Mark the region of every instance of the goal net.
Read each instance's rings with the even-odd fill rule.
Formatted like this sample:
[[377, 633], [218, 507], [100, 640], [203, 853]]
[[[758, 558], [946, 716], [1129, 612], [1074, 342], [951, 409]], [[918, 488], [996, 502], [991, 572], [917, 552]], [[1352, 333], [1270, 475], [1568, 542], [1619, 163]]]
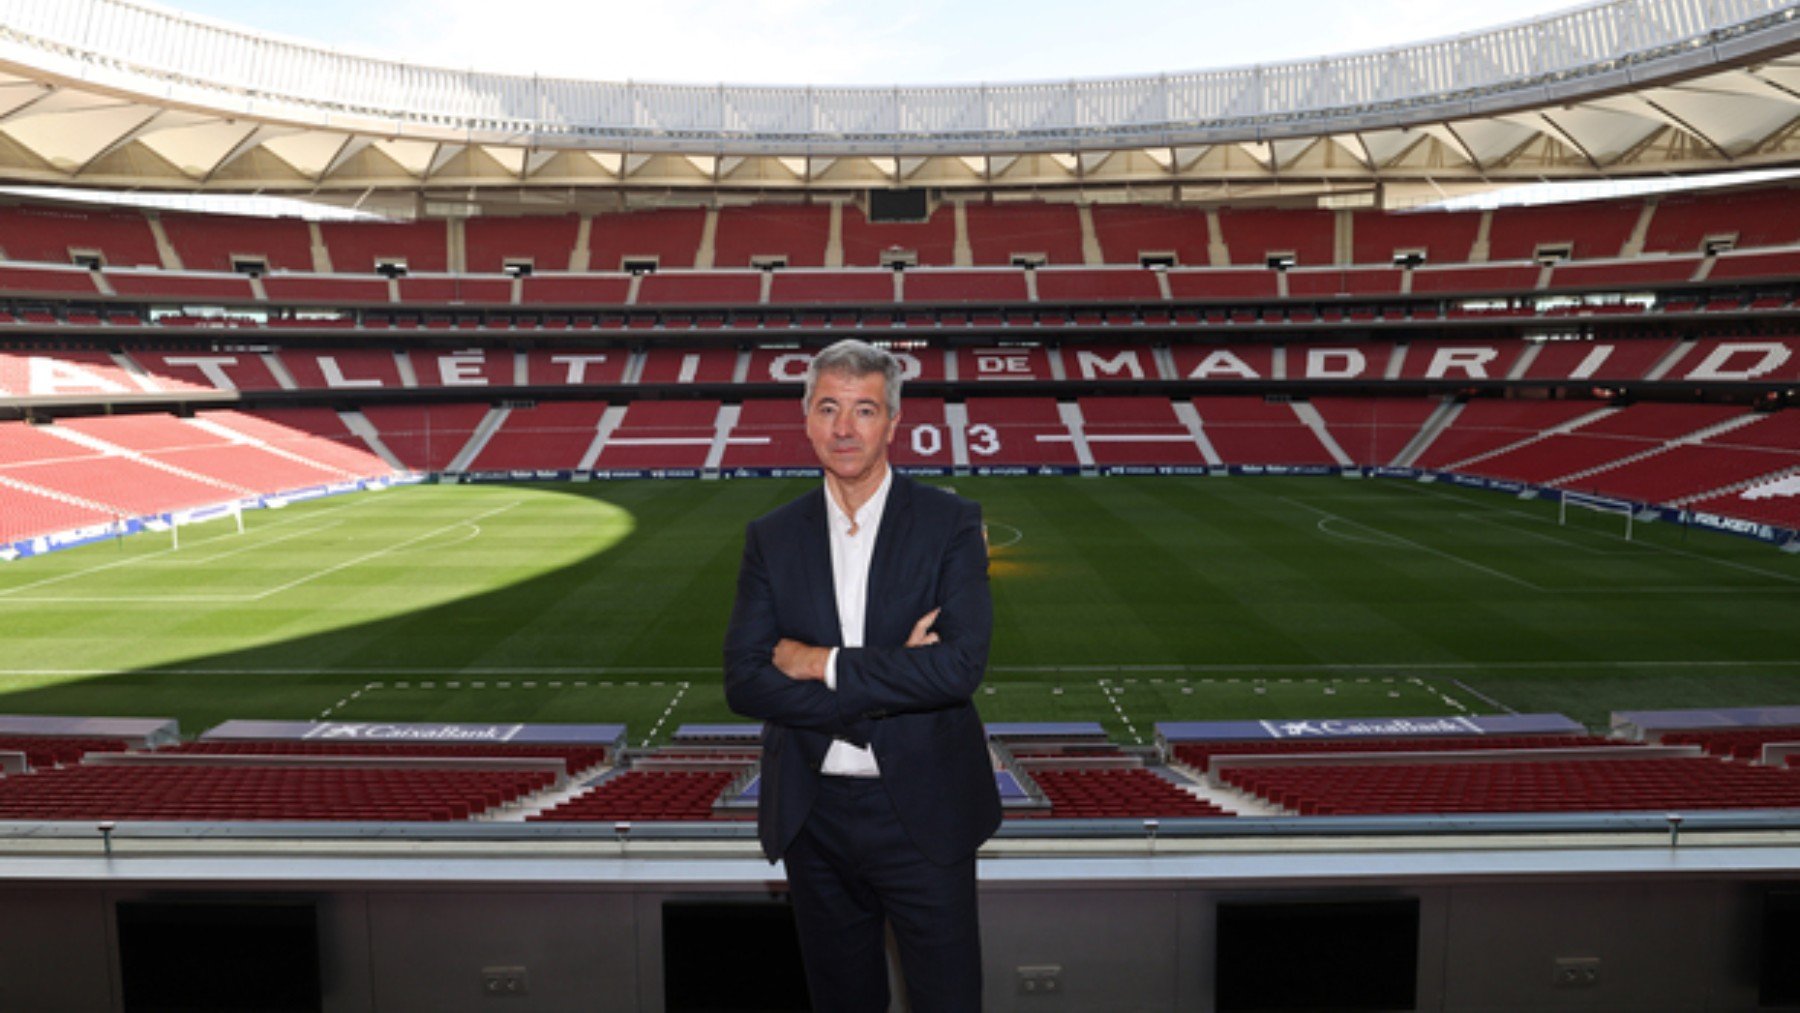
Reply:
[[244, 527], [242, 505], [238, 502], [172, 512], [169, 516], [169, 528], [172, 540], [172, 549], [180, 549], [181, 528], [188, 526], [222, 520], [231, 520], [235, 525], [236, 533], [244, 534]]
[[[1632, 502], [1596, 495], [1562, 490], [1559, 495], [1558, 524], [1564, 527], [1596, 516], [1607, 517], [1622, 517], [1623, 536], [1628, 541], [1632, 539], [1637, 507]], [[1604, 522], [1601, 529], [1617, 531], [1612, 522]]]

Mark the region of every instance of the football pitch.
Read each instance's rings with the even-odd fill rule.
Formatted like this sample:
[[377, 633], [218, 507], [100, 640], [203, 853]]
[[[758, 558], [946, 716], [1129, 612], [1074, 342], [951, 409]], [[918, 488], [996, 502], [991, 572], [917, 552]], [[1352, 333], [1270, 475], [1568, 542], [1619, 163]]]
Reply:
[[[1324, 478], [1027, 478], [936, 479], [981, 502], [989, 525], [996, 626], [990, 673], [977, 704], [988, 721], [1099, 720], [1120, 743], [1150, 742], [1156, 721], [1560, 711], [1600, 729], [1615, 709], [1800, 704], [1800, 558], [1752, 541], [1644, 523], [1625, 541], [1622, 517], [1582, 513], [1559, 526], [1554, 504], [1410, 481]], [[183, 529], [179, 550], [165, 534], [148, 534], [0, 566], [0, 712], [175, 717], [191, 735], [228, 718], [627, 723], [633, 744], [661, 741], [680, 723], [736, 720], [721, 698], [720, 649], [746, 521], [814, 486], [815, 479], [406, 487], [247, 513], [243, 535], [227, 521]]]

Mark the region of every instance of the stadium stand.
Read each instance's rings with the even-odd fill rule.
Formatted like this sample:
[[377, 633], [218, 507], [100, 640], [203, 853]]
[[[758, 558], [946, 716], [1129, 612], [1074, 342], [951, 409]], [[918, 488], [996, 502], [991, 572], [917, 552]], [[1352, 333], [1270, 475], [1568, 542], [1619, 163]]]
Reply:
[[1706, 338], [1695, 341], [1686, 353], [1674, 364], [1669, 375], [1693, 382], [1731, 382], [1746, 381], [1789, 382], [1800, 379], [1800, 338], [1786, 337], [1765, 338]]
[[[1536, 263], [1514, 263], [1481, 266], [1427, 265], [1410, 272], [1411, 292], [1416, 295], [1441, 295], [1532, 292], [1536, 288], [1541, 269]], [[1467, 311], [1454, 307], [1450, 311], [1451, 316], [1468, 315]]]
[[486, 404], [433, 404], [429, 405], [371, 405], [363, 408], [362, 413], [375, 428], [382, 443], [406, 469], [421, 471], [443, 471], [468, 443], [478, 424], [487, 416], [489, 409]]
[[843, 267], [884, 267], [886, 257], [913, 256], [919, 266], [955, 266], [956, 229], [954, 209], [945, 203], [931, 210], [926, 220], [918, 222], [871, 222], [860, 205], [844, 204], [841, 221]]
[[1502, 735], [1456, 738], [1424, 737], [1384, 737], [1365, 739], [1265, 739], [1234, 741], [1184, 742], [1172, 744], [1171, 760], [1202, 774], [1208, 772], [1214, 757], [1249, 756], [1417, 752], [1438, 753], [1442, 752], [1562, 749], [1621, 746], [1621, 740], [1606, 737], [1564, 734], [1560, 735]]
[[1446, 212], [1390, 213], [1363, 211], [1352, 213], [1353, 259], [1356, 264], [1387, 264], [1408, 255], [1417, 255], [1426, 263], [1463, 263], [1473, 259], [1471, 254], [1480, 231], [1482, 214], [1467, 212]]
[[1630, 291], [1667, 286], [1690, 281], [1703, 264], [1698, 257], [1671, 257], [1608, 261], [1559, 263], [1553, 269], [1546, 288], [1554, 290], [1601, 291], [1624, 289]]
[[1554, 206], [1530, 206], [1514, 208], [1492, 215], [1489, 239], [1489, 259], [1495, 261], [1530, 260], [1548, 248], [1566, 248], [1570, 257], [1576, 259], [1603, 259], [1621, 256], [1642, 212], [1643, 202], [1639, 200], [1618, 200]]
[[1348, 762], [1341, 765], [1231, 767], [1217, 772], [1220, 781], [1304, 815], [1536, 812], [1784, 808], [1800, 804], [1800, 771], [1729, 764], [1707, 757], [1594, 758], [1377, 763]]
[[443, 273], [449, 270], [445, 224], [441, 222], [417, 222], [413, 223], [336, 221], [318, 223], [318, 230], [329, 255], [334, 272], [349, 274], [374, 273], [382, 263], [402, 264], [407, 273]]
[[[496, 277], [476, 277], [460, 275], [409, 275], [397, 280], [398, 302], [419, 306], [451, 308], [470, 306], [503, 306], [511, 303], [513, 287], [511, 279]], [[432, 314], [425, 318], [425, 326], [449, 327], [454, 321], [446, 314]]]
[[1080, 397], [1077, 402], [1083, 421], [1084, 438], [1095, 464], [1173, 464], [1198, 465], [1206, 463], [1193, 434], [1177, 416], [1171, 404], [1165, 397]]
[[1525, 346], [1519, 341], [1476, 342], [1458, 340], [1454, 342], [1417, 342], [1404, 346], [1404, 357], [1399, 376], [1404, 379], [1502, 379], [1508, 376], [1513, 363]]
[[532, 385], [577, 387], [611, 385], [621, 383], [632, 353], [622, 348], [573, 347], [564, 349], [532, 349], [526, 352], [526, 381]]
[[[101, 292], [97, 286], [98, 272], [77, 268], [22, 267], [11, 265], [0, 265], [0, 294], [13, 295], [45, 295], [65, 297], [93, 297]], [[37, 311], [38, 321], [30, 320], [30, 311], [24, 311], [17, 322], [47, 324], [56, 322], [55, 316], [43, 311]], [[9, 314], [6, 322], [14, 322]]]
[[984, 271], [908, 272], [904, 278], [905, 295], [907, 302], [954, 303], [1022, 303], [1028, 299], [1026, 273], [1018, 270]]
[[1280, 278], [1276, 272], [1266, 268], [1246, 269], [1176, 269], [1165, 271], [1172, 298], [1179, 300], [1205, 300], [1214, 301], [1240, 299], [1271, 300], [1278, 298]]
[[[953, 438], [949, 431], [944, 398], [905, 397], [902, 401], [900, 420], [894, 441], [890, 446], [890, 460], [898, 467], [947, 467], [952, 463]], [[798, 417], [798, 406], [787, 402]]]
[[1078, 463], [1076, 452], [1055, 400], [1047, 397], [969, 397], [964, 404], [969, 422], [968, 443], [971, 464], [977, 467], [1051, 465], [1073, 466]]
[[600, 419], [608, 406], [604, 403], [582, 402], [543, 402], [530, 407], [514, 407], [509, 409], [501, 426], [492, 432], [467, 468], [472, 471], [557, 470], [578, 468], [597, 439]]
[[617, 306], [625, 303], [631, 289], [631, 277], [618, 274], [576, 274], [554, 275], [535, 273], [521, 282], [521, 303], [535, 305], [582, 305]]
[[645, 276], [641, 281], [635, 305], [756, 305], [760, 300], [765, 275], [758, 271], [685, 273], [661, 272]]
[[238, 274], [175, 273], [157, 270], [136, 270], [112, 268], [102, 272], [100, 280], [118, 296], [146, 298], [161, 300], [182, 300], [199, 302], [248, 303], [255, 297], [249, 277]]
[[[895, 272], [880, 270], [859, 271], [778, 271], [773, 276], [769, 302], [778, 305], [818, 305], [822, 304], [855, 305], [887, 304], [895, 301]], [[822, 320], [815, 326], [824, 325]]]
[[1003, 204], [964, 204], [972, 262], [977, 265], [1007, 265], [1023, 259], [1029, 262], [1053, 265], [1078, 265], [1084, 262], [1078, 209], [1072, 204], [1023, 202]]
[[467, 219], [463, 225], [466, 246], [465, 269], [472, 273], [502, 273], [510, 265], [529, 264], [533, 273], [540, 271], [562, 272], [574, 269], [574, 253], [580, 222], [576, 215], [532, 215], [512, 217], [479, 216]]
[[[314, 226], [295, 220], [12, 205], [0, 212], [0, 240], [49, 228], [98, 246], [111, 270], [64, 268], [64, 243], [24, 238], [0, 273], [19, 279], [0, 325], [72, 327], [88, 347], [0, 348], [0, 390], [11, 396], [86, 399], [202, 391], [246, 394], [542, 386], [602, 387], [622, 422], [593, 464], [605, 468], [809, 466], [794, 423], [750, 397], [723, 443], [713, 417], [667, 428], [646, 422], [659, 411], [613, 387], [795, 382], [814, 344], [835, 333], [945, 335], [942, 346], [905, 347], [910, 378], [952, 386], [903, 421], [901, 454], [914, 466], [1182, 464], [1285, 465], [1411, 465], [1538, 482], [1762, 520], [1789, 517], [1786, 444], [1702, 431], [1733, 416], [1704, 411], [1670, 432], [1616, 432], [1601, 402], [1476, 399], [1459, 406], [1330, 390], [1292, 406], [1239, 397], [1193, 400], [1205, 434], [1197, 443], [1179, 417], [1139, 417], [1148, 400], [1121, 387], [1117, 405], [1084, 391], [1004, 404], [976, 393], [984, 383], [1316, 382], [1761, 383], [1800, 380], [1800, 341], [1745, 317], [1790, 306], [1792, 292], [1707, 290], [1710, 271], [1755, 276], [1749, 258], [1790, 255], [1796, 236], [1783, 185], [1733, 192], [1466, 213], [1405, 213], [1232, 206], [1206, 211], [1168, 206], [1023, 202], [941, 204], [921, 223], [871, 223], [860, 205], [777, 204], [403, 223], [329, 222]], [[143, 449], [123, 467], [169, 465], [149, 486], [181, 486], [163, 509], [182, 506], [232, 473], [227, 457], [257, 463], [239, 490], [388, 469], [332, 411], [304, 416], [285, 458], [270, 434], [215, 437], [209, 447]], [[478, 470], [562, 470], [580, 464], [608, 406], [569, 407], [572, 424], [535, 427], [529, 412], [499, 413], [466, 467]], [[436, 410], [458, 416], [447, 430], [416, 406], [371, 405], [368, 415], [403, 468], [444, 468], [464, 448], [490, 409], [474, 404]], [[223, 346], [203, 335], [182, 346], [88, 335], [147, 328], [350, 328], [342, 338]], [[14, 479], [8, 495], [36, 515], [86, 521], [151, 503], [61, 502], [86, 487]], [[1569, 340], [1533, 340], [1447, 326], [1477, 322], [1517, 332], [1516, 318], [1569, 320]], [[1657, 302], [1602, 299], [1530, 306], [1541, 282], [1559, 293], [1655, 288]], [[1724, 322], [1676, 337], [1641, 317], [1718, 314]], [[1573, 258], [1546, 270], [1531, 258], [1580, 232]], [[668, 343], [711, 328], [734, 346], [682, 347]], [[1703, 263], [1697, 244], [1728, 233], [1737, 245]], [[372, 277], [375, 258], [405, 259], [406, 277]], [[901, 272], [875, 269], [893, 252], [916, 254], [918, 267]], [[405, 336], [469, 330], [461, 348]], [[216, 301], [225, 307], [170, 313], [161, 300]], [[528, 331], [568, 333], [566, 347], [537, 347]], [[793, 334], [798, 347], [771, 347], [750, 332]], [[626, 259], [655, 261], [652, 274], [614, 274]], [[1285, 273], [1262, 263], [1270, 252], [1296, 256]], [[1032, 272], [1008, 264], [1023, 253], [1048, 259]], [[121, 306], [89, 307], [81, 298], [110, 292]], [[1455, 297], [1486, 292], [1504, 300], [1463, 305]], [[781, 271], [745, 270], [765, 257], [781, 258]], [[242, 260], [261, 261], [261, 278], [234, 272]], [[1441, 320], [1441, 330], [1393, 329]], [[1641, 254], [1630, 237], [1647, 223]]]
[[[1268, 344], [1248, 345], [1183, 345], [1175, 345], [1171, 350], [1176, 377], [1189, 380], [1254, 380], [1275, 379], [1274, 359], [1276, 346]], [[1333, 356], [1321, 356], [1320, 362]]]
[[606, 747], [546, 745], [523, 743], [468, 743], [319, 740], [238, 739], [185, 742], [157, 750], [157, 755], [184, 755], [282, 757], [436, 758], [459, 759], [521, 758], [560, 761], [567, 775], [574, 777], [588, 773], [612, 759]]
[[1049, 362], [1048, 352], [1041, 346], [1000, 345], [992, 347], [962, 347], [955, 350], [957, 374], [961, 380], [983, 383], [1048, 380], [1054, 378]]
[[398, 388], [404, 386], [394, 351], [354, 348], [334, 348], [320, 351], [291, 349], [279, 354], [278, 358], [299, 386], [310, 389], [366, 390]]
[[1762, 761], [1765, 745], [1800, 743], [1800, 726], [1785, 725], [1748, 728], [1664, 731], [1654, 740], [1663, 745], [1698, 745], [1712, 756], [1753, 763]]
[[[8, 467], [0, 466], [0, 542], [11, 542], [42, 535], [113, 523], [119, 519], [118, 511], [40, 486], [26, 484]], [[0, 436], [11, 438], [18, 423], [0, 423]]]
[[787, 267], [818, 268], [826, 266], [826, 254], [830, 239], [831, 207], [820, 205], [760, 205], [727, 207], [719, 209], [715, 241], [714, 266], [722, 269], [754, 266], [760, 260], [766, 262], [779, 258]]
[[588, 268], [595, 271], [624, 271], [629, 263], [654, 265], [657, 270], [694, 268], [697, 263], [707, 212], [699, 208], [669, 208], [593, 216], [589, 240]]
[[[135, 459], [170, 472], [211, 482], [223, 491], [270, 493], [311, 487], [351, 478], [352, 474], [313, 462], [232, 431], [219, 432], [206, 425], [166, 416], [141, 415], [90, 419], [71, 419], [59, 424], [67, 429], [132, 453]], [[215, 492], [214, 500], [227, 497]]]
[[1239, 208], [1227, 206], [1218, 211], [1219, 230], [1232, 265], [1261, 265], [1278, 256], [1290, 257], [1296, 265], [1321, 266], [1334, 264], [1335, 214], [1329, 211], [1308, 209]]
[[[1034, 272], [1038, 299], [1044, 302], [1093, 302], [1136, 303], [1160, 301], [1162, 297], [1156, 272], [1135, 268], [1097, 269], [1063, 269], [1041, 268]], [[912, 291], [910, 283], [918, 280], [916, 276], [909, 279], [909, 295]]]
[[1742, 488], [1687, 501], [1684, 505], [1692, 511], [1717, 514], [1800, 531], [1800, 476], [1790, 473], [1768, 481], [1748, 484]]
[[1657, 200], [1644, 245], [1647, 251], [1695, 253], [1710, 239], [1729, 239], [1739, 247], [1789, 246], [1800, 242], [1800, 213], [1796, 213], [1796, 197], [1800, 197], [1792, 187], [1778, 186], [1732, 193], [1709, 193], [1663, 196]]
[[[31, 428], [15, 425], [6, 431], [9, 438], [23, 437], [0, 470], [0, 476], [70, 502], [112, 513], [115, 518], [155, 514], [174, 509], [204, 506], [232, 500], [250, 491], [242, 486], [220, 481], [110, 444], [58, 439], [34, 433]], [[101, 429], [109, 437], [115, 430]]]
[[1317, 435], [1296, 413], [1292, 404], [1243, 397], [1202, 397], [1192, 399], [1206, 436], [1225, 464], [1329, 465], [1334, 459]]
[[135, 211], [90, 210], [56, 205], [0, 204], [0, 249], [8, 260], [60, 264], [74, 263], [76, 255], [96, 255], [102, 265], [164, 267], [151, 229], [143, 214]]
[[635, 401], [628, 406], [619, 425], [604, 443], [594, 466], [604, 469], [699, 468], [705, 464], [716, 439], [716, 423], [721, 405], [717, 400], [700, 401]]
[[515, 802], [554, 783], [557, 775], [544, 771], [352, 767], [291, 762], [287, 764], [229, 763], [198, 765], [147, 762], [128, 765], [77, 765], [0, 780], [0, 819], [188, 821], [264, 821], [269, 820], [439, 822], [470, 819]]
[[1449, 426], [1437, 434], [1416, 461], [1417, 467], [1449, 470], [1475, 458], [1536, 437], [1543, 432], [1600, 410], [1600, 406], [1590, 402], [1551, 402], [1496, 400], [1473, 400], [1464, 404]]
[[1588, 473], [1612, 464], [1623, 463], [1626, 459], [1660, 449], [1667, 440], [1697, 432], [1743, 414], [1741, 409], [1718, 405], [1640, 404], [1613, 411], [1585, 422], [1566, 433], [1554, 432], [1514, 448], [1460, 465], [1473, 473], [1542, 484], [1568, 480], [1586, 491], [1597, 487], [1597, 477]]
[[733, 381], [739, 354], [734, 349], [718, 348], [683, 350], [652, 348], [644, 352], [640, 383], [647, 384], [725, 383]]
[[390, 287], [388, 280], [380, 277], [353, 277], [337, 275], [317, 275], [293, 273], [270, 273], [260, 280], [270, 302], [307, 305], [350, 306], [389, 303]]
[[1027, 762], [1024, 767], [1052, 805], [1048, 812], [1028, 815], [1072, 819], [1217, 817], [1230, 816], [1228, 812], [1212, 802], [1199, 798], [1146, 768], [1062, 767]]
[[53, 352], [0, 349], [0, 396], [27, 397], [95, 397], [139, 393], [151, 388], [139, 383], [139, 377], [106, 352], [82, 349], [59, 349]]
[[[1286, 272], [1287, 290], [1289, 296], [1295, 298], [1322, 298], [1333, 299], [1354, 296], [1361, 297], [1398, 295], [1406, 278], [1400, 269], [1389, 267], [1364, 268], [1296, 268]], [[1372, 313], [1369, 309], [1363, 307], [1363, 312]]]
[[1619, 464], [1581, 479], [1578, 484], [1582, 489], [1617, 498], [1650, 503], [1673, 503], [1682, 499], [1778, 475], [1800, 467], [1800, 451], [1782, 452], [1721, 446], [1710, 440], [1695, 444], [1673, 445], [1649, 456]]
[[1335, 442], [1359, 465], [1380, 467], [1391, 464], [1419, 432], [1424, 423], [1437, 409], [1437, 404], [1429, 399], [1384, 397], [1361, 398], [1341, 397], [1314, 397], [1309, 402], [1322, 418]]
[[1205, 211], [1176, 207], [1101, 205], [1091, 208], [1095, 232], [1105, 264], [1140, 264], [1145, 257], [1172, 258], [1176, 265], [1203, 266], [1210, 263], [1208, 218]]
[[1543, 342], [1523, 374], [1522, 379], [1636, 380], [1643, 377], [1675, 347], [1673, 340], [1652, 338], [1631, 338], [1617, 341], [1582, 340]]
[[350, 430], [337, 412], [323, 408], [260, 408], [253, 413], [233, 411], [204, 412], [200, 416], [223, 428], [234, 430], [277, 449], [302, 456], [321, 465], [354, 475], [373, 477], [389, 473], [391, 467], [371, 451], [361, 437]]
[[89, 754], [125, 752], [130, 747], [123, 739], [107, 738], [47, 735], [43, 736], [0, 735], [0, 752], [18, 752], [23, 753], [30, 768], [40, 770], [78, 764]]
[[202, 351], [158, 351], [133, 349], [130, 354], [132, 360], [154, 377], [160, 389], [279, 390], [282, 386], [259, 353], [206, 353]]
[[[1800, 275], [1800, 252], [1759, 250], [1752, 249], [1724, 252], [1714, 258], [1712, 268], [1707, 277], [1708, 282], [1763, 279], [1782, 281]], [[1773, 296], [1758, 308], [1780, 309], [1792, 302], [1785, 296]]]
[[742, 404], [736, 425], [731, 430], [721, 465], [725, 467], [793, 468], [816, 466], [817, 459], [805, 434], [803, 414], [797, 399], [747, 401]]
[[310, 227], [299, 218], [259, 218], [213, 214], [162, 212], [159, 219], [184, 269], [190, 271], [232, 272], [245, 262], [260, 263], [264, 270], [289, 271], [313, 271], [314, 265]]
[[[586, 821], [656, 821], [705, 820], [713, 818], [713, 808], [728, 787], [753, 767], [745, 762], [711, 769], [702, 761], [702, 769], [656, 769], [619, 771], [603, 779], [587, 791], [529, 818], [533, 821], [581, 822]], [[754, 810], [746, 810], [725, 818], [754, 819]]]

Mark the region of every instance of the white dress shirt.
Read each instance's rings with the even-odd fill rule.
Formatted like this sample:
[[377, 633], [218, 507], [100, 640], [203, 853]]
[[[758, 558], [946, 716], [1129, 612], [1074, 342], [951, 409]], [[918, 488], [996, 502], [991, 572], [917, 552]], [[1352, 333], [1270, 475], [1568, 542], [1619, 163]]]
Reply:
[[[878, 532], [891, 485], [892, 472], [890, 467], [872, 496], [852, 516], [844, 511], [827, 486], [825, 493], [834, 589], [843, 647], [863, 647], [869, 576]], [[878, 777], [880, 772], [873, 751], [839, 739], [831, 742], [820, 771], [831, 776]], [[836, 692], [838, 650], [834, 647], [827, 658], [825, 684]]]

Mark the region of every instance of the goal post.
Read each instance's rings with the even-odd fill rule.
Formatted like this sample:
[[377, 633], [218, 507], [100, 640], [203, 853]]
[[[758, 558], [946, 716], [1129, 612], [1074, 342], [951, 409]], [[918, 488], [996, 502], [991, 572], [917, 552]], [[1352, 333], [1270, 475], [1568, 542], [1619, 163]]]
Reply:
[[173, 512], [169, 516], [169, 526], [172, 542], [171, 549], [180, 550], [180, 530], [186, 526], [230, 518], [234, 522], [236, 534], [244, 534], [243, 506], [241, 501], [233, 501], [226, 504]]
[[1568, 526], [1571, 508], [1590, 511], [1599, 514], [1610, 514], [1621, 515], [1624, 519], [1624, 538], [1628, 541], [1633, 539], [1637, 507], [1631, 502], [1598, 495], [1565, 490], [1559, 490], [1558, 526]]

